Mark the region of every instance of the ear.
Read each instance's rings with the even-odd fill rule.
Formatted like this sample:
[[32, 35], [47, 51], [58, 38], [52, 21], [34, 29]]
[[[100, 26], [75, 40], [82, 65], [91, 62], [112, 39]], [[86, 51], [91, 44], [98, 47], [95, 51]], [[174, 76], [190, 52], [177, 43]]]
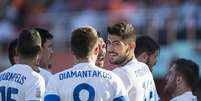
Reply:
[[130, 50], [131, 49], [135, 49], [136, 45], [135, 42], [130, 42], [129, 45]]
[[145, 52], [144, 52], [137, 57], [138, 61], [145, 63], [146, 63], [148, 58], [148, 54]]
[[99, 43], [95, 48], [94, 54], [98, 56], [98, 55], [100, 51], [100, 47], [101, 47]]
[[42, 47], [41, 49], [38, 53], [36, 57], [36, 63], [37, 65], [41, 63], [40, 62], [42, 54]]
[[181, 86], [183, 82], [183, 80], [182, 76], [176, 76], [176, 84], [177, 86]]

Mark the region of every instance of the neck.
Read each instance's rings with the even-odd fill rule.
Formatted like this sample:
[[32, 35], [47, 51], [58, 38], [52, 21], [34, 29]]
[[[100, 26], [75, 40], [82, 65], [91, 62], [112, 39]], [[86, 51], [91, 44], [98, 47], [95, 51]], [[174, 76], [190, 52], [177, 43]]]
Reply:
[[178, 88], [175, 92], [175, 93], [172, 94], [172, 98], [176, 97], [177, 96], [181, 95], [186, 92], [188, 91], [192, 91], [192, 89], [188, 87], [182, 87]]
[[95, 62], [93, 58], [91, 57], [87, 57], [85, 58], [76, 58], [76, 63], [82, 63], [86, 62], [95, 64]]
[[24, 64], [29, 65], [32, 69], [33, 70], [37, 72], [38, 72], [39, 68], [36, 66], [36, 62], [35, 58], [20, 58], [19, 60], [19, 64]]
[[134, 58], [135, 58], [134, 54], [128, 54], [128, 58], [124, 59], [126, 60], [119, 65], [122, 66], [123, 66], [129, 62]]

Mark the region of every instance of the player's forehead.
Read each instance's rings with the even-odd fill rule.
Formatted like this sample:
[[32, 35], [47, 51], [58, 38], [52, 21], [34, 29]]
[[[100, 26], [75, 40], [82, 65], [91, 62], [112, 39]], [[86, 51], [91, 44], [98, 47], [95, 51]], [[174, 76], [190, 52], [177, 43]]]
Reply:
[[122, 41], [122, 38], [120, 36], [114, 35], [109, 34], [107, 38], [107, 41], [113, 42], [118, 41]]

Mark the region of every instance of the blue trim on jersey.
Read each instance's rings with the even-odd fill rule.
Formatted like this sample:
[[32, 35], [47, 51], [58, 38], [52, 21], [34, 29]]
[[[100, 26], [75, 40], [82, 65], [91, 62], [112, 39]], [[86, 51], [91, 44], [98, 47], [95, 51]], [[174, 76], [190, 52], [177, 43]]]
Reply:
[[58, 95], [52, 94], [48, 94], [50, 95], [46, 95], [44, 99], [44, 101], [60, 101], [60, 97]]
[[39, 100], [25, 100], [28, 101], [41, 101]]
[[129, 101], [128, 97], [124, 96], [121, 96], [116, 98], [112, 101]]

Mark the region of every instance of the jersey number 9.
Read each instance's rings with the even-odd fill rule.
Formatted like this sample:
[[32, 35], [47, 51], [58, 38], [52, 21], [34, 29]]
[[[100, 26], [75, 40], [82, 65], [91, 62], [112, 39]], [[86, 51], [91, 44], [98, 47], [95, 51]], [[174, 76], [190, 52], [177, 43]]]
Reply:
[[74, 101], [82, 101], [84, 100], [80, 99], [80, 95], [79, 97], [81, 91], [84, 90], [88, 91], [89, 95], [88, 100], [86, 101], [94, 101], [95, 95], [95, 90], [94, 89], [91, 85], [84, 83], [77, 85], [74, 90], [73, 93], [73, 97]]

